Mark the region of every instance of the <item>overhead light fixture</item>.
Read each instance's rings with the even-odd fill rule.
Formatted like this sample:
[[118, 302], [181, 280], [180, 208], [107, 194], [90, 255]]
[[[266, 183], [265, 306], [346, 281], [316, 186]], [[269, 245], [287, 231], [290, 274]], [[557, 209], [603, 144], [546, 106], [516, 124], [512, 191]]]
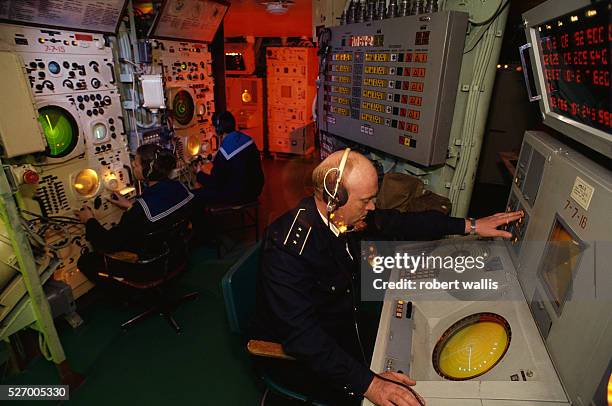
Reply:
[[276, 1], [264, 2], [260, 3], [265, 6], [268, 13], [275, 15], [281, 15], [286, 14], [290, 6], [294, 4], [294, 0], [278, 0]]

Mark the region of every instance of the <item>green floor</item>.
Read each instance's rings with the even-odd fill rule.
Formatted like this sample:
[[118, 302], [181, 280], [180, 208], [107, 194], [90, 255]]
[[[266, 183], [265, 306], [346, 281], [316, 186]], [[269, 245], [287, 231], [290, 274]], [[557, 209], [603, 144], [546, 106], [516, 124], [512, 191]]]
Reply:
[[[189, 270], [177, 283], [173, 290], [186, 293], [196, 290], [201, 294], [196, 301], [185, 304], [174, 314], [183, 331], [178, 336], [162, 317], [154, 316], [126, 332], [121, 331], [119, 325], [134, 314], [134, 310], [108, 300], [97, 300], [79, 312], [86, 322], [78, 328], [72, 329], [62, 322], [59, 328], [61, 340], [68, 359], [74, 370], [86, 376], [86, 381], [80, 388], [71, 394], [69, 404], [82, 405], [165, 405], [169, 404], [194, 405], [258, 405], [261, 394], [259, 384], [252, 371], [240, 338], [229, 332], [220, 285], [220, 280], [236, 258], [216, 261], [213, 250], [201, 248], [192, 253]], [[4, 384], [58, 384], [58, 376], [54, 365], [41, 358], [36, 359], [23, 373], [5, 379]]]

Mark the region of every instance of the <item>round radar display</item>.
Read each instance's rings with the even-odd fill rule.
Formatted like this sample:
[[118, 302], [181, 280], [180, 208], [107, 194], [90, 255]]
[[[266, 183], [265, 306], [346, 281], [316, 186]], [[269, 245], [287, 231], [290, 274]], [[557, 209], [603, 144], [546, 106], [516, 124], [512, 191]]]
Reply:
[[173, 107], [173, 117], [179, 124], [184, 125], [188, 125], [191, 121], [193, 117], [195, 111], [195, 107], [193, 99], [191, 95], [186, 90], [180, 90], [175, 96], [172, 103]]
[[48, 144], [46, 155], [52, 158], [58, 158], [63, 157], [71, 153], [77, 145], [78, 141], [78, 126], [76, 121], [72, 115], [66, 110], [58, 106], [51, 105], [43, 107], [38, 110], [39, 114], [38, 120], [41, 125]]
[[98, 123], [93, 126], [93, 135], [96, 142], [98, 142], [102, 141], [106, 138], [107, 134], [107, 128], [105, 124], [101, 123]]
[[88, 168], [80, 171], [75, 177], [73, 184], [73, 186], [78, 193], [83, 196], [90, 196], [96, 193], [100, 186], [100, 182], [96, 171]]
[[451, 380], [468, 380], [484, 374], [492, 369], [501, 361], [508, 349], [511, 339], [511, 329], [509, 324], [502, 316], [492, 313], [478, 313], [466, 317], [458, 321], [448, 328], [439, 339], [434, 349], [432, 356], [433, 365], [437, 373], [444, 378]]
[[188, 137], [187, 142], [187, 150], [189, 151], [190, 155], [194, 156], [198, 154], [200, 151], [201, 147], [201, 143], [198, 136], [194, 135], [192, 135]]

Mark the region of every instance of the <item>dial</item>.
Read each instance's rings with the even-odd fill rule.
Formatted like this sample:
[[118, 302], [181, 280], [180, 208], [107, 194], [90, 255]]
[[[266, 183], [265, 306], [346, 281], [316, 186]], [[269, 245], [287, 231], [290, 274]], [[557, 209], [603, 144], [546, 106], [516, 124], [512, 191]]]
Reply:
[[105, 124], [101, 123], [98, 123], [93, 126], [93, 132], [94, 140], [97, 142], [103, 141], [107, 136], [107, 128]]
[[53, 74], [57, 74], [59, 73], [61, 69], [59, 64], [57, 62], [53, 61], [51, 61], [50, 63], [49, 61], [48, 67], [49, 71]]
[[478, 313], [466, 317], [458, 321], [448, 328], [438, 341], [432, 355], [433, 366], [437, 373], [448, 380], [468, 380], [484, 374], [493, 368], [501, 361], [510, 345], [511, 331], [509, 323], [502, 317], [493, 313]]
[[39, 115], [38, 120], [43, 130], [48, 145], [46, 153], [48, 157], [55, 158], [64, 157], [74, 150], [78, 142], [78, 126], [76, 121], [72, 115], [66, 110], [58, 106], [51, 105], [39, 108]]
[[94, 195], [97, 191], [99, 187], [100, 183], [99, 178], [97, 172], [92, 169], [87, 168], [81, 171], [77, 174], [74, 180], [73, 185], [74, 189], [82, 196], [90, 196]]

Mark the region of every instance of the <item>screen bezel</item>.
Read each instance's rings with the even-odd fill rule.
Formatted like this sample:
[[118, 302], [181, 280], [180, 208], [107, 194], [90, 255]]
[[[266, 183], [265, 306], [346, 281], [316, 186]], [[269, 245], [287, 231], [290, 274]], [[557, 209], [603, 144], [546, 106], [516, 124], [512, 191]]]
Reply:
[[561, 2], [553, 0], [548, 1], [523, 14], [527, 40], [531, 44], [530, 55], [535, 84], [539, 95], [541, 95], [539, 102], [540, 111], [542, 112], [544, 124], [612, 159], [612, 135], [552, 111], [549, 104], [549, 100], [545, 85], [546, 81], [540, 56], [542, 52], [539, 39], [538, 26], [548, 21], [592, 4], [589, 0], [565, 0]]

